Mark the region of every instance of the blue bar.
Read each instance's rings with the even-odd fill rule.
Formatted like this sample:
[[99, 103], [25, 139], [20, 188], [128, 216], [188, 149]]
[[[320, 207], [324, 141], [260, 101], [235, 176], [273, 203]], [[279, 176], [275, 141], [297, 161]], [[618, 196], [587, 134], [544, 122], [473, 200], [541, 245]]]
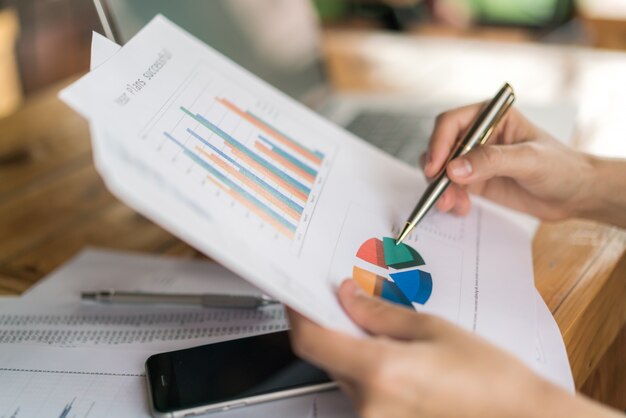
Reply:
[[258, 137], [271, 147], [272, 151], [276, 152], [277, 154], [286, 159], [307, 173], [315, 177], [317, 176], [318, 172], [299, 160], [295, 158], [290, 154], [284, 151], [280, 148], [271, 143], [268, 139], [261, 135]]
[[278, 133], [291, 142], [299, 147], [303, 148], [315, 155], [321, 159], [324, 159], [324, 154], [316, 150], [312, 150], [305, 147], [290, 137], [267, 122], [250, 111], [246, 111], [246, 113], [258, 121], [262, 123], [273, 130]]
[[164, 132], [164, 136], [182, 148], [185, 154], [219, 180], [227, 186], [235, 191], [244, 197], [290, 230], [295, 232], [296, 227], [269, 207], [214, 168], [205, 161], [190, 150], [184, 145], [167, 132]]
[[260, 164], [279, 177], [294, 186], [307, 195], [309, 195], [311, 191], [309, 188], [259, 156], [244, 145], [235, 139], [215, 125], [200, 115], [191, 113], [190, 111], [183, 107], [179, 108], [185, 113], [193, 118], [200, 123], [231, 144], [256, 162]]
[[236, 161], [211, 144], [206, 140], [192, 130], [187, 127], [187, 132], [197, 139], [227, 161], [235, 165], [242, 174], [254, 181], [284, 203], [301, 214], [303, 211], [303, 207], [294, 202], [279, 191], [251, 172]]
[[65, 418], [68, 416], [69, 412], [71, 412], [74, 400], [71, 403], [67, 404], [66, 405], [59, 416], [59, 418]]

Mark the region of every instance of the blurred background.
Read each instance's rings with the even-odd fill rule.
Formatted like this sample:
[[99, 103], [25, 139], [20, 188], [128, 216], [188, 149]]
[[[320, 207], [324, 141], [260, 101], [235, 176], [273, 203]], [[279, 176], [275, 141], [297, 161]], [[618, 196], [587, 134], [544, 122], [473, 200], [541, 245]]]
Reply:
[[[351, 29], [401, 32], [406, 34], [489, 39], [518, 42], [532, 42], [583, 45], [599, 48], [626, 49], [626, 0], [378, 0], [313, 0], [321, 25], [332, 30]], [[17, 109], [23, 99], [50, 85], [85, 72], [88, 68], [91, 31], [103, 32], [93, 3], [88, 0], [0, 0], [0, 118], [8, 116]]]

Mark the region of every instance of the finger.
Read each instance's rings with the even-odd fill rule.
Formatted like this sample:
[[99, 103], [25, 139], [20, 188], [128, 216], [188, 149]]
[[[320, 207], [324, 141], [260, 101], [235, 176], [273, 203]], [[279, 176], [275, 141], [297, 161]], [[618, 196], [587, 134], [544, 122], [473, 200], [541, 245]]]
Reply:
[[468, 214], [471, 207], [471, 203], [467, 191], [461, 188], [457, 187], [455, 204], [452, 209], [452, 213], [459, 216], [464, 216]]
[[455, 184], [451, 184], [437, 201], [436, 204], [437, 209], [441, 212], [449, 212], [455, 215], [464, 216], [468, 214], [471, 207], [471, 203], [467, 191]]
[[[442, 168], [456, 144], [466, 130], [471, 124], [485, 103], [477, 103], [442, 113], [437, 118], [429, 146], [429, 159], [424, 168], [425, 176], [434, 177]], [[516, 108], [511, 108], [503, 118], [490, 138], [489, 143], [496, 143], [509, 144], [520, 143], [539, 137], [541, 132]]]
[[459, 184], [468, 184], [485, 181], [495, 177], [510, 177], [516, 180], [526, 180], [537, 174], [541, 162], [534, 143], [527, 142], [508, 145], [487, 145], [476, 148], [465, 155], [450, 162], [447, 168], [447, 174], [452, 181]]
[[431, 339], [436, 333], [436, 319], [426, 314], [421, 314], [401, 306], [386, 302], [380, 299], [367, 296], [353, 280], [344, 280], [339, 289], [339, 299], [343, 307], [354, 322], [368, 332], [375, 335], [382, 335], [397, 339], [409, 340], [418, 339]]
[[463, 132], [471, 123], [483, 104], [474, 104], [445, 112], [439, 115], [436, 120], [435, 125], [430, 141], [428, 154], [429, 158], [425, 166], [424, 170], [426, 177], [432, 177], [442, 169], [457, 141]]
[[420, 155], [419, 160], [419, 164], [423, 171], [429, 158], [428, 153], [429, 152], [424, 152]]
[[456, 189], [458, 189], [458, 186], [451, 184], [444, 192], [437, 201], [436, 204], [437, 209], [441, 212], [448, 212], [453, 209], [456, 204], [457, 200], [457, 196]]
[[374, 355], [373, 346], [365, 339], [353, 337], [340, 332], [321, 327], [292, 309], [287, 309], [291, 327], [290, 336], [292, 347], [298, 355], [330, 373], [356, 380], [362, 377], [367, 371]]

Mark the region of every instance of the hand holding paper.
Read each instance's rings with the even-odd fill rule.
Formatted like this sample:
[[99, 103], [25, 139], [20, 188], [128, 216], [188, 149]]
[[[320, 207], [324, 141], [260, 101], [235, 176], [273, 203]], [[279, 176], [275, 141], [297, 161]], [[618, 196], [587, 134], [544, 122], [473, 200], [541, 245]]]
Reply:
[[98, 167], [111, 191], [131, 206], [268, 293], [326, 327], [360, 333], [338, 304], [333, 289], [345, 277], [354, 276], [369, 292], [419, 310], [436, 313], [529, 360], [533, 358], [534, 298], [529, 240], [507, 217], [480, 202], [464, 220], [443, 214], [431, 213], [405, 242], [409, 259], [398, 261], [383, 242], [395, 235], [426, 183], [418, 171], [382, 153], [326, 121], [223, 57], [159, 16], [109, 60], [62, 93], [62, 98], [89, 119], [95, 132], [94, 143]]

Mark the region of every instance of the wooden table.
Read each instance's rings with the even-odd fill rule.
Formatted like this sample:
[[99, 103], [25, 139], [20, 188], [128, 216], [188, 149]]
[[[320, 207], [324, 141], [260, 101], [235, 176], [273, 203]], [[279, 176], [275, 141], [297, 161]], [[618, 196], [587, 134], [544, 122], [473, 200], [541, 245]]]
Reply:
[[[626, 157], [626, 55], [579, 49], [411, 37], [398, 37], [373, 33], [331, 32], [325, 35], [324, 44], [330, 74], [336, 88], [346, 91], [367, 91], [425, 95], [431, 100], [466, 102], [484, 99], [506, 79], [513, 84], [521, 101], [543, 104], [566, 101], [578, 107], [575, 147], [598, 154]], [[92, 163], [87, 124], [55, 98], [58, 86], [29, 99], [17, 114], [0, 123], [0, 294], [19, 294], [88, 245], [190, 257], [199, 256], [197, 252], [117, 201], [107, 192]], [[626, 403], [626, 232], [617, 228], [581, 220], [541, 225], [533, 244], [536, 285], [556, 318], [565, 339], [577, 387], [598, 399], [624, 409]]]

